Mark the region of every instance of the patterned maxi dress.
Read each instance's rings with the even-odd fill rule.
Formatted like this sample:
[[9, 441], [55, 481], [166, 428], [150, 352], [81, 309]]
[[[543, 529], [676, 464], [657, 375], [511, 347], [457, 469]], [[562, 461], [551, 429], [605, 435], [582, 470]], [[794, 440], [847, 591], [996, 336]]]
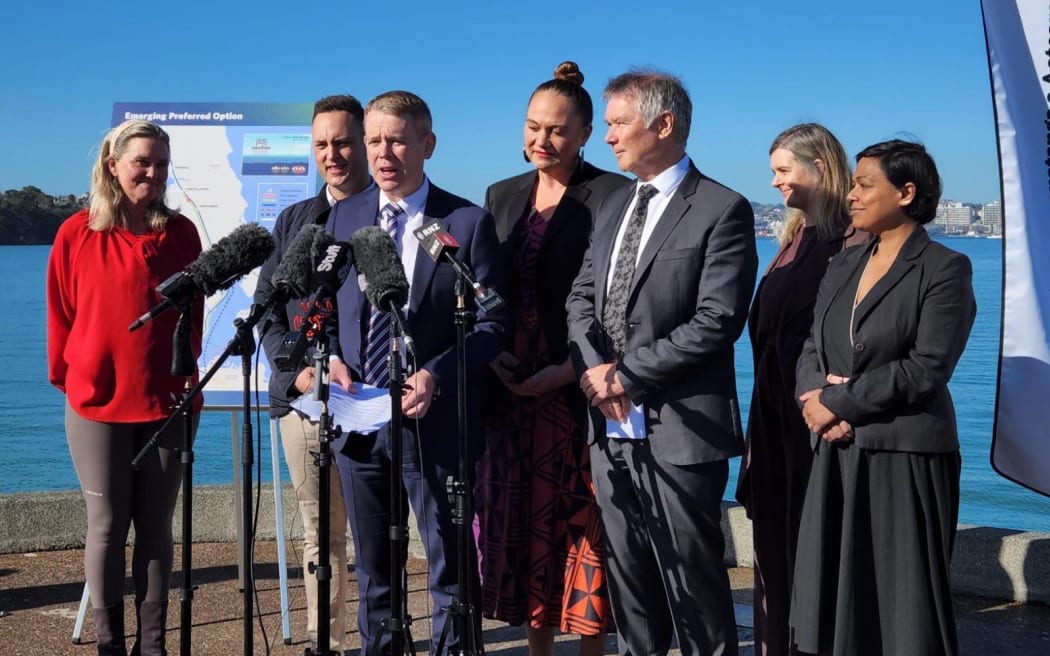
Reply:
[[[560, 390], [538, 397], [512, 396], [501, 418], [489, 424], [487, 449], [478, 467], [478, 503], [482, 581], [482, 614], [517, 626], [526, 622], [534, 628], [557, 626], [563, 631], [587, 636], [606, 632], [612, 627], [604, 571], [604, 556], [586, 446], [565, 394]], [[529, 372], [548, 366], [546, 343], [535, 305], [535, 259], [548, 222], [532, 210], [528, 218], [520, 223], [522, 249], [515, 256], [512, 284], [512, 296], [516, 317], [512, 352]]]

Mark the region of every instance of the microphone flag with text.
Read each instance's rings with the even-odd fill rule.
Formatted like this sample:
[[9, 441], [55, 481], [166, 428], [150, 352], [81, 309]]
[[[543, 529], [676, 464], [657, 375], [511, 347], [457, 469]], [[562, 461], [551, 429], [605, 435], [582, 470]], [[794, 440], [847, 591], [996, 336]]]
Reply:
[[476, 303], [482, 311], [489, 312], [501, 306], [505, 302], [494, 290], [479, 283], [470, 267], [464, 262], [455, 256], [459, 248], [459, 244], [455, 237], [444, 228], [439, 220], [433, 219], [414, 231], [422, 249], [436, 262], [444, 260], [453, 266], [459, 275], [467, 281], [474, 290]]
[[[335, 310], [333, 298], [349, 271], [350, 245], [345, 242], [337, 242], [320, 225], [307, 225], [298, 233], [271, 279], [276, 293], [283, 288], [287, 290], [288, 298], [302, 298], [300, 308], [302, 312], [293, 319], [292, 331], [287, 334], [274, 357], [275, 366], [281, 371], [292, 372], [301, 368], [309, 344], [319, 336]], [[286, 271], [280, 268], [290, 257]]]
[[401, 308], [408, 302], [409, 286], [404, 267], [393, 240], [387, 232], [378, 226], [369, 226], [357, 230], [351, 237], [351, 246], [359, 276], [359, 285], [373, 307], [391, 314], [393, 321], [397, 324], [410, 355], [415, 356], [415, 344], [407, 328], [407, 323]]
[[243, 224], [219, 240], [182, 271], [171, 276], [155, 288], [163, 300], [133, 322], [129, 327], [129, 331], [136, 330], [166, 311], [189, 301], [198, 295], [208, 296], [230, 287], [239, 279], [263, 263], [274, 250], [275, 244], [270, 232], [256, 224]]

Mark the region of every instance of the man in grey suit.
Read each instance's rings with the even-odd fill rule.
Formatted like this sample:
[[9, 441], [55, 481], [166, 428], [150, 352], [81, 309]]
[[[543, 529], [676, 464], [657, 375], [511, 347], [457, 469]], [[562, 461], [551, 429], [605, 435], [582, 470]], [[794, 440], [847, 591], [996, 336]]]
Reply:
[[622, 655], [666, 654], [676, 633], [682, 654], [737, 654], [737, 637], [728, 577], [723, 563], [724, 541], [720, 528], [721, 502], [728, 478], [728, 458], [742, 454], [743, 444], [736, 390], [733, 346], [745, 325], [757, 269], [752, 209], [745, 198], [700, 173], [685, 153], [692, 104], [679, 79], [659, 72], [633, 71], [612, 79], [605, 89], [607, 137], [621, 169], [634, 174], [638, 181], [610, 194], [597, 212], [591, 243], [567, 304], [572, 357], [591, 408], [591, 464], [607, 550], [609, 587]]

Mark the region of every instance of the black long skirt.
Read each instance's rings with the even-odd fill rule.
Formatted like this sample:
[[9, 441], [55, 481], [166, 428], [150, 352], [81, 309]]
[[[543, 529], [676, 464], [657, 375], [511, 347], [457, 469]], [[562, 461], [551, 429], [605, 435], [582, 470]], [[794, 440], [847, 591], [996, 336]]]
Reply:
[[852, 443], [819, 442], [802, 512], [789, 624], [799, 652], [837, 656], [879, 654], [896, 656], [958, 654], [958, 645], [950, 583], [950, 562], [957, 525], [961, 460], [958, 452], [931, 454], [863, 450]]

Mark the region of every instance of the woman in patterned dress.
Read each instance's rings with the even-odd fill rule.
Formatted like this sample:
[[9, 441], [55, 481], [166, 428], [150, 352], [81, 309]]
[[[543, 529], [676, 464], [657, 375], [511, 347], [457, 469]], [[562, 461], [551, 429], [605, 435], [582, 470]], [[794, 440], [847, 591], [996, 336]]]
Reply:
[[602, 545], [586, 446], [580, 428], [587, 409], [568, 355], [565, 301], [587, 248], [593, 214], [606, 194], [627, 181], [624, 177], [598, 169], [583, 161], [583, 147], [591, 133], [593, 107], [577, 65], [567, 61], [559, 66], [553, 79], [540, 85], [530, 97], [524, 129], [524, 156], [536, 170], [493, 184], [487, 191], [485, 207], [493, 213], [507, 261], [512, 264], [512, 295], [515, 324], [508, 351], [492, 365], [508, 391], [489, 425], [487, 451], [479, 465], [478, 486], [483, 615], [515, 625], [526, 624], [530, 656], [546, 656], [552, 652], [554, 628], [581, 636], [580, 654], [603, 654], [605, 633], [612, 628], [605, 583]]

